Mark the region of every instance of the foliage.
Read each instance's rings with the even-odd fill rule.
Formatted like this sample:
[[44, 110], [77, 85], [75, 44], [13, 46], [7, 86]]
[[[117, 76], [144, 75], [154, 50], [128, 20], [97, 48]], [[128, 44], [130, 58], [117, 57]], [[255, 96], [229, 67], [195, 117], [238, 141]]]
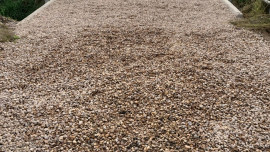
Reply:
[[237, 21], [233, 22], [234, 25], [241, 27], [247, 27], [253, 29], [263, 29], [270, 30], [270, 15], [268, 15], [269, 6], [261, 0], [232, 0], [232, 3], [242, 11], [244, 16], [244, 19]]
[[232, 0], [232, 3], [236, 6], [243, 12], [245, 16], [249, 17], [251, 16], [255, 16], [260, 14], [264, 14], [268, 13], [269, 6], [261, 0]]
[[23, 19], [29, 15], [38, 8], [45, 3], [43, 2], [45, 1], [29, 0], [0, 0], [0, 15], [9, 17], [19, 21]]

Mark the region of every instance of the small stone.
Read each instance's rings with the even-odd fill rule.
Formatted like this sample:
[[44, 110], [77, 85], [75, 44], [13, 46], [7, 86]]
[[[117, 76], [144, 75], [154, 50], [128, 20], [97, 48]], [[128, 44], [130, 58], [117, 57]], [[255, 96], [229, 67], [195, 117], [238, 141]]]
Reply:
[[144, 151], [147, 151], [151, 148], [149, 146], [145, 146], [144, 149]]
[[59, 141], [63, 141], [64, 137], [62, 136], [60, 136], [59, 139]]

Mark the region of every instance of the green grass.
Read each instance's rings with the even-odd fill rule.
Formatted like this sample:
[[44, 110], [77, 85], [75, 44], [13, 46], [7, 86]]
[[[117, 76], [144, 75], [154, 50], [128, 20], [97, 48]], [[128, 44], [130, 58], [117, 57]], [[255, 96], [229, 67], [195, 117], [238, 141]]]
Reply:
[[4, 16], [9, 17], [11, 18], [19, 21], [23, 19], [29, 15], [37, 9], [44, 4], [44, 0], [0, 0], [0, 15]]
[[9, 28], [2, 24], [0, 24], [0, 42], [8, 42], [15, 41], [15, 40], [20, 38], [14, 34]]

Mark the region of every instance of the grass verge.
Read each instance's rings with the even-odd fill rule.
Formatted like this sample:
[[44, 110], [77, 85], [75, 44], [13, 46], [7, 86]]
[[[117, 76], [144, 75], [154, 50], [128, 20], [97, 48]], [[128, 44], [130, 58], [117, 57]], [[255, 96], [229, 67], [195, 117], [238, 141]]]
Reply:
[[270, 30], [270, 15], [262, 14], [263, 15], [258, 15], [247, 18], [242, 19], [238, 21], [233, 22], [231, 22], [235, 25], [239, 27], [245, 27], [250, 29], [263, 30]]
[[258, 30], [265, 30], [270, 31], [270, 15], [268, 14], [269, 6], [261, 0], [232, 0], [232, 2], [243, 14], [244, 18], [236, 21], [232, 22], [235, 26]]

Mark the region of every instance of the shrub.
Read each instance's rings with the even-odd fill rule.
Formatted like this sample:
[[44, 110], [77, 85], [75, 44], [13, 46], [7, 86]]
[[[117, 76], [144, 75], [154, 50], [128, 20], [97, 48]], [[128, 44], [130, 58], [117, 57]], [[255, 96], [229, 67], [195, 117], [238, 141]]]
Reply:
[[269, 6], [261, 0], [232, 0], [232, 3], [242, 11], [246, 17], [257, 16], [255, 15], [263, 14], [267, 14], [268, 12]]
[[19, 21], [23, 19], [29, 15], [34, 11], [44, 4], [44, 1], [32, 0], [0, 0], [0, 15], [9, 17]]

